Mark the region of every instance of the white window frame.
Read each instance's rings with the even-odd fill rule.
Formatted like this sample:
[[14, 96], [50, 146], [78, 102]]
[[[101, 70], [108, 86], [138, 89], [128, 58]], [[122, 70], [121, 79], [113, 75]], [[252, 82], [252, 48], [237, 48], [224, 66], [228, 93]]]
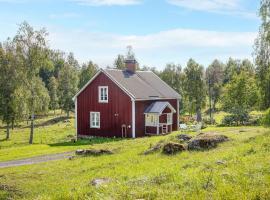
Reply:
[[145, 122], [146, 126], [157, 126], [159, 122], [159, 115], [155, 114], [146, 114], [145, 118]]
[[[100, 112], [90, 112], [90, 128], [100, 128]], [[94, 117], [92, 118], [92, 115], [94, 115]], [[92, 121], [93, 118], [94, 118], [94, 121]]]
[[[98, 89], [99, 103], [108, 103], [108, 98], [109, 100], [108, 93], [108, 86], [99, 86]], [[103, 93], [104, 91], [105, 88], [106, 90], [105, 89], [106, 93], [105, 94]], [[107, 99], [104, 98], [107, 97]]]
[[167, 124], [172, 124], [173, 122], [173, 113], [167, 113]]

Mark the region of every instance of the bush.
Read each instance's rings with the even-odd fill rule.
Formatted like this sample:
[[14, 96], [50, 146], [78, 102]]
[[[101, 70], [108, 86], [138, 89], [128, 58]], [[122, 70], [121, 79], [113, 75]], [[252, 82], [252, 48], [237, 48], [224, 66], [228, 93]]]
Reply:
[[262, 120], [262, 124], [267, 127], [270, 127], [270, 108], [266, 111], [265, 115]]
[[239, 124], [243, 125], [247, 125], [249, 123], [250, 117], [248, 114], [249, 113], [243, 113], [239, 114], [233, 114], [225, 116], [222, 121], [222, 125], [227, 126], [234, 126], [234, 125], [238, 126]]

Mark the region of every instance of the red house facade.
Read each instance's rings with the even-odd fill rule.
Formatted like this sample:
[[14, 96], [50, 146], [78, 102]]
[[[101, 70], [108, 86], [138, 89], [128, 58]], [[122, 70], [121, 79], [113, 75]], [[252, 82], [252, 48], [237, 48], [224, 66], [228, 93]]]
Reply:
[[132, 138], [155, 134], [166, 134], [178, 129], [179, 101], [180, 95], [164, 82], [155, 74], [149, 71], [136, 71], [136, 60], [127, 60], [126, 65], [127, 69], [123, 70], [109, 69], [104, 70], [100, 69], [92, 79], [78, 92], [74, 98], [75, 104], [76, 129], [77, 137], [87, 137], [91, 136], [106, 137], [127, 137]]

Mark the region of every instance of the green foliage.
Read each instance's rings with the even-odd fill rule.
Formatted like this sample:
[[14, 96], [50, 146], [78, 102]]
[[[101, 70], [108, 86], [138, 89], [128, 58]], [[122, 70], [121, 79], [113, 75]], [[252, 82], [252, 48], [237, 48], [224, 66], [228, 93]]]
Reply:
[[59, 105], [58, 106], [59, 102], [58, 104], [59, 101], [58, 96], [57, 92], [58, 94], [58, 84], [57, 79], [53, 76], [52, 76], [49, 81], [48, 87], [50, 99], [50, 109], [55, 110], [57, 109]]
[[78, 87], [78, 78], [77, 71], [74, 67], [67, 63], [66, 63], [62, 69], [60, 70], [59, 77], [59, 93], [60, 105], [62, 109], [66, 111], [66, 112], [69, 117], [69, 113], [74, 107], [74, 103], [72, 99], [75, 95], [78, 90], [77, 85]]
[[226, 84], [225, 88], [224, 89], [224, 94], [222, 100], [223, 108], [231, 113], [241, 116], [240, 115], [247, 112], [251, 109], [255, 107], [258, 101], [259, 96], [255, 80], [255, 78], [251, 76], [246, 72], [242, 72], [238, 75], [234, 75], [230, 83]]
[[82, 68], [80, 72], [79, 79], [79, 89], [80, 89], [94, 76], [98, 69], [98, 66], [91, 61], [89, 61], [88, 64], [84, 64], [83, 63]]
[[121, 70], [125, 69], [125, 61], [124, 56], [119, 54], [115, 60], [114, 63], [114, 67], [118, 69], [122, 69]]
[[270, 127], [270, 109], [268, 109], [265, 114], [262, 120], [262, 124], [267, 127]]
[[173, 88], [176, 91], [180, 94], [183, 94], [182, 90], [183, 86], [182, 87], [183, 76], [182, 69], [180, 65], [175, 65], [177, 64], [169, 63], [171, 64], [167, 64], [164, 70], [159, 74], [160, 78]]
[[205, 90], [204, 73], [203, 67], [197, 63], [192, 59], [190, 59], [187, 64], [186, 68], [184, 68], [184, 93], [186, 100], [187, 101], [189, 105], [188, 106], [189, 113], [191, 113], [195, 110], [197, 114], [197, 120], [201, 122], [201, 110], [203, 105], [205, 101], [205, 94], [206, 94]]
[[259, 11], [259, 15], [261, 18], [262, 23], [260, 27], [258, 36], [255, 42], [255, 48], [256, 64], [257, 66], [256, 71], [258, 83], [260, 90], [262, 102], [261, 100], [261, 106], [265, 109], [270, 107], [270, 55], [270, 25], [269, 27], [270, 21], [270, 1], [268, 0], [261, 0], [261, 6]]

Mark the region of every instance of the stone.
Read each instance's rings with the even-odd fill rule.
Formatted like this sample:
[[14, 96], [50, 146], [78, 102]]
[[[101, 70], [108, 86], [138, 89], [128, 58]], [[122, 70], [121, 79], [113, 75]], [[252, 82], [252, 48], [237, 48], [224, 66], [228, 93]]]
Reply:
[[192, 137], [192, 136], [185, 134], [182, 134], [178, 135], [175, 137], [181, 141], [188, 141], [193, 138]]
[[219, 135], [215, 133], [201, 133], [191, 140], [188, 144], [188, 149], [191, 150], [201, 150], [215, 148], [219, 142], [220, 143], [221, 143], [229, 140], [227, 136], [223, 135]]
[[88, 155], [92, 155], [96, 156], [104, 154], [113, 154], [113, 152], [109, 150], [105, 149], [83, 149], [85, 150], [79, 149], [78, 151], [77, 149], [75, 153], [78, 155], [82, 155], [86, 156]]
[[185, 150], [185, 147], [181, 144], [173, 142], [169, 142], [163, 146], [162, 152], [165, 154], [175, 154], [177, 153]]
[[105, 184], [109, 183], [111, 180], [108, 178], [95, 178], [97, 179], [93, 179], [90, 183], [92, 185], [98, 187]]

